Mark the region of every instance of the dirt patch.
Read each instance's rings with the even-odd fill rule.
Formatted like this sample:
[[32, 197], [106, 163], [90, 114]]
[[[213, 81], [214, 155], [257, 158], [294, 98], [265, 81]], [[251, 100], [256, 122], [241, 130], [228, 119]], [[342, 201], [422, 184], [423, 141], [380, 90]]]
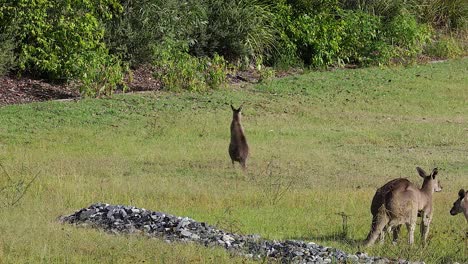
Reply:
[[60, 99], [68, 99], [80, 97], [80, 94], [69, 87], [65, 84], [54, 84], [38, 79], [34, 79], [27, 77], [5, 76], [0, 77], [0, 106], [11, 104], [17, 104]]
[[[75, 86], [65, 83], [51, 83], [41, 79], [38, 79], [27, 76], [20, 76], [8, 75], [6, 76], [0, 77], [0, 106], [12, 104], [20, 104], [52, 100], [73, 99], [79, 99], [81, 96], [78, 90]], [[153, 91], [160, 90], [162, 86], [161, 82], [153, 77], [153, 68], [149, 66], [145, 66], [134, 70], [125, 79], [129, 88], [128, 91]], [[119, 93], [122, 91], [117, 91], [115, 92]]]

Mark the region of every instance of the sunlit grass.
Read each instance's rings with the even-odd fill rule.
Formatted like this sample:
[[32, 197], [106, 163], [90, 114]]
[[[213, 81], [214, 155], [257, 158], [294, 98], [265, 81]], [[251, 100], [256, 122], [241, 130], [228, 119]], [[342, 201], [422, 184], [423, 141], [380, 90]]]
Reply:
[[[29, 179], [39, 172], [39, 177], [16, 207], [0, 210], [0, 263], [119, 263], [244, 262], [244, 258], [231, 256], [220, 248], [213, 249], [191, 244], [171, 244], [137, 235], [125, 236], [110, 235], [99, 231], [58, 224], [57, 217], [97, 202], [132, 205], [189, 217], [241, 233], [255, 233], [271, 239], [299, 239], [313, 241], [352, 252], [360, 250], [358, 243], [365, 238], [370, 226], [370, 201], [376, 189], [392, 178], [407, 177], [419, 185], [421, 181], [415, 170], [416, 165], [428, 170], [438, 166], [444, 191], [434, 195], [435, 211], [428, 247], [419, 247], [419, 229], [415, 247], [407, 247], [404, 229], [399, 246], [377, 245], [366, 250], [369, 254], [423, 260], [427, 263], [468, 262], [468, 250], [463, 239], [466, 222], [462, 216], [451, 217], [448, 212], [460, 188], [468, 188], [468, 59], [451, 62], [403, 68], [348, 70], [329, 72], [315, 72], [274, 81], [270, 83], [202, 94], [157, 92], [133, 95], [118, 95], [111, 99], [92, 99], [75, 102], [50, 102], [0, 107], [0, 161], [11, 177]], [[247, 173], [232, 168], [227, 151], [229, 142], [230, 102], [236, 104], [245, 103], [243, 122], [251, 149]], [[347, 234], [343, 235], [341, 211], [348, 215]], [[276, 192], [272, 185], [279, 182], [281, 187]]]

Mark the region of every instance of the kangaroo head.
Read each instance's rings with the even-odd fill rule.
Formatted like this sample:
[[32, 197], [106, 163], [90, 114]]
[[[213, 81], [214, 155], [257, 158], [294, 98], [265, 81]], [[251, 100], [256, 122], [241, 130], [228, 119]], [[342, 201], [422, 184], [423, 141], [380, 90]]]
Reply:
[[242, 109], [243, 105], [242, 105], [238, 108], [236, 109], [231, 103], [231, 108], [233, 112], [233, 119], [238, 119], [236, 120], [240, 119]]
[[434, 168], [432, 172], [429, 174], [426, 173], [422, 168], [418, 167], [416, 168], [420, 176], [424, 179], [423, 184], [423, 188], [431, 188], [429, 189], [433, 192], [439, 192], [443, 189], [442, 188], [438, 179], [436, 179], [436, 175], [438, 174], [438, 168]]
[[451, 216], [452, 215], [455, 215], [462, 212], [463, 211], [462, 204], [463, 198], [464, 200], [466, 196], [467, 198], [468, 192], [468, 190], [466, 193], [464, 189], [460, 189], [460, 190], [458, 193], [458, 199], [454, 202], [453, 206], [450, 211]]

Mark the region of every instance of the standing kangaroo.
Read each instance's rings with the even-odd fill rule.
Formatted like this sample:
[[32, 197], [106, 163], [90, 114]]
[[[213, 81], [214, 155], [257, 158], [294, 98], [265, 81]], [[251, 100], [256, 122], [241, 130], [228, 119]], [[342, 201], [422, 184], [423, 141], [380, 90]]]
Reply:
[[375, 243], [378, 236], [383, 233], [385, 226], [389, 229], [395, 227], [394, 234], [394, 240], [398, 238], [399, 225], [404, 224], [408, 227], [409, 240], [409, 244], [414, 244], [414, 233], [419, 212], [422, 218], [421, 229], [422, 243], [425, 245], [433, 213], [432, 196], [434, 192], [438, 192], [442, 190], [439, 182], [436, 178], [439, 169], [434, 168], [431, 174], [427, 174], [423, 169], [417, 167], [418, 174], [424, 179], [421, 189], [408, 180], [403, 178], [392, 180], [379, 189], [374, 197], [371, 207], [373, 214], [371, 229], [364, 243], [364, 246], [369, 246]]
[[231, 108], [233, 112], [233, 116], [230, 128], [231, 137], [230, 142], [229, 149], [229, 153], [233, 166], [235, 161], [239, 162], [244, 170], [246, 167], [246, 162], [249, 152], [249, 148], [247, 142], [241, 122], [241, 115], [242, 105], [236, 110], [231, 104]]
[[454, 203], [452, 209], [450, 210], [450, 214], [453, 215], [463, 212], [465, 217], [468, 223], [468, 191], [465, 192], [465, 190], [461, 188], [458, 194], [459, 197], [458, 198]]

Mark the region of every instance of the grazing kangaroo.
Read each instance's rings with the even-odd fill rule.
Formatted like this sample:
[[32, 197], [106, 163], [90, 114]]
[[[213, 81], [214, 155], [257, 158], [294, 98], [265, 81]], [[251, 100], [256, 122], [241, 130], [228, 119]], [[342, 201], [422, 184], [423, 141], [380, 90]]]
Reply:
[[239, 162], [244, 170], [246, 168], [246, 162], [249, 152], [249, 148], [247, 142], [241, 122], [241, 115], [242, 105], [236, 110], [231, 104], [231, 108], [233, 112], [233, 116], [230, 128], [231, 138], [229, 148], [229, 153], [233, 166], [235, 161]]
[[438, 168], [434, 168], [431, 174], [427, 174], [423, 169], [417, 167], [418, 174], [424, 179], [421, 189], [408, 180], [403, 178], [392, 180], [377, 190], [376, 195], [372, 201], [371, 210], [373, 214], [371, 229], [364, 243], [364, 246], [369, 246], [375, 243], [378, 236], [383, 233], [383, 230], [386, 226], [388, 230], [395, 227], [394, 234], [394, 240], [398, 238], [399, 225], [404, 224], [408, 227], [409, 240], [409, 244], [414, 244], [414, 233], [419, 212], [422, 218], [421, 229], [422, 243], [425, 245], [433, 213], [432, 198], [433, 193], [441, 191], [442, 189], [436, 176], [438, 172]]
[[458, 198], [454, 203], [452, 209], [450, 210], [450, 214], [453, 215], [463, 212], [464, 215], [468, 223], [468, 191], [464, 192], [466, 191], [464, 189], [460, 189], [460, 190], [458, 193]]

